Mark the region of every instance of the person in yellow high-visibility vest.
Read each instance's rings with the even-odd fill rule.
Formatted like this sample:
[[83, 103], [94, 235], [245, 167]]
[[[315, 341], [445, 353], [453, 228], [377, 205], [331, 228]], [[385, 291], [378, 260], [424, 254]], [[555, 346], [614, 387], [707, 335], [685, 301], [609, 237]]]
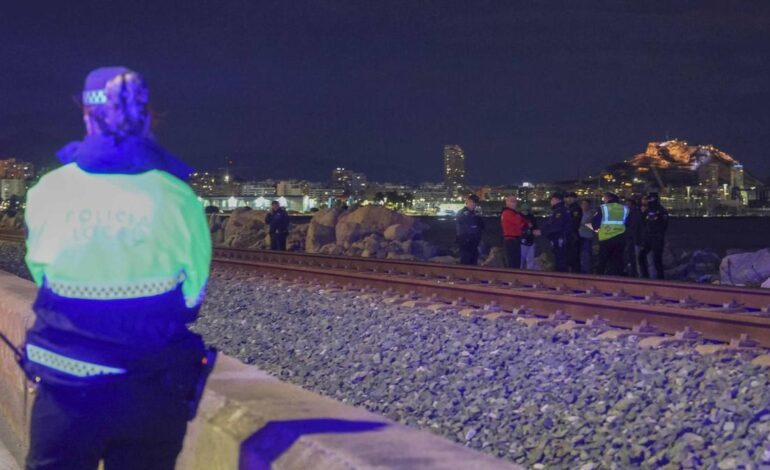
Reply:
[[598, 232], [599, 246], [598, 274], [623, 275], [624, 255], [626, 232], [626, 222], [629, 210], [625, 205], [621, 204], [617, 195], [608, 191], [603, 197], [603, 203], [597, 211], [590, 226]]

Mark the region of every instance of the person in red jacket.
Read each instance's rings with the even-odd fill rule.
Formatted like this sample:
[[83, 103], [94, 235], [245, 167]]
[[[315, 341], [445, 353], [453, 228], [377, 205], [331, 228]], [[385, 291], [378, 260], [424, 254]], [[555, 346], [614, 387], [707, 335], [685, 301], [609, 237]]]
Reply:
[[519, 269], [521, 264], [521, 240], [529, 226], [529, 222], [524, 215], [518, 212], [518, 199], [514, 196], [508, 196], [505, 200], [505, 206], [502, 211], [501, 216], [501, 223], [503, 235], [503, 244], [506, 267], [515, 269]]

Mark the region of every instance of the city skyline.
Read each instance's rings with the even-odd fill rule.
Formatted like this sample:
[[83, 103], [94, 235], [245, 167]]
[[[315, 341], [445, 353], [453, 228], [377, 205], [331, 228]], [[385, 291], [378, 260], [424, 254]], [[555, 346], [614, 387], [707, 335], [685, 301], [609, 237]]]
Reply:
[[713, 144], [734, 155], [761, 176], [770, 174], [770, 113], [770, 4], [756, 2], [747, 5], [655, 0], [636, 4], [620, 4], [605, 0], [517, 4], [509, 2], [396, 2], [380, 5], [321, 0], [295, 3], [234, 1], [223, 5], [194, 4], [182, 10], [159, 2], [145, 6], [96, 4], [82, 9], [58, 3], [43, 9], [21, 3], [7, 7], [0, 22], [0, 59], [4, 65], [0, 88], [0, 155], [46, 165], [59, 147], [84, 135], [78, 108], [73, 102], [88, 71], [102, 65], [125, 64], [146, 76], [158, 118], [156, 132], [159, 142], [197, 169], [216, 167], [212, 160], [231, 158], [251, 177], [309, 177], [339, 165], [391, 180], [440, 180], [442, 171], [433, 164], [442, 144], [457, 141], [474, 161], [466, 167], [467, 182], [478, 184], [523, 180], [575, 179], [639, 150], [640, 142], [678, 137]]

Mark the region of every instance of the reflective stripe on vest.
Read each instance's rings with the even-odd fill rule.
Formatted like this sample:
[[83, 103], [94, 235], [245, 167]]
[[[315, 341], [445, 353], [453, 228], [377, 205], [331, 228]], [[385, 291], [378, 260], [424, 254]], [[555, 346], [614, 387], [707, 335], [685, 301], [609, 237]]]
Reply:
[[628, 208], [618, 203], [602, 204], [601, 206], [602, 214], [602, 219], [598, 235], [599, 241], [604, 241], [622, 234], [625, 232], [625, 223], [628, 213]]
[[70, 358], [53, 352], [41, 347], [29, 344], [26, 347], [27, 359], [31, 362], [45, 366], [58, 371], [78, 377], [87, 377], [101, 375], [113, 375], [126, 373], [125, 369], [110, 367]]

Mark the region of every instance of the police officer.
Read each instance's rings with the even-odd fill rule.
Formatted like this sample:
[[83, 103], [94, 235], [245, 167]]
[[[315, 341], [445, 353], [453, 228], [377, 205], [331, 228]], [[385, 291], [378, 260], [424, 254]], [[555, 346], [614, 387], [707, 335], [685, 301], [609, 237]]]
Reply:
[[550, 203], [551, 205], [551, 212], [549, 218], [544, 227], [542, 234], [550, 240], [554, 257], [554, 266], [556, 271], [561, 272], [566, 272], [568, 268], [567, 261], [567, 239], [572, 229], [572, 222], [571, 217], [564, 203], [564, 196], [561, 192], [556, 192], [551, 195]]
[[625, 244], [626, 221], [628, 214], [628, 208], [621, 204], [617, 195], [608, 191], [603, 197], [603, 203], [597, 211], [592, 222], [592, 227], [598, 231], [599, 247], [598, 274], [622, 275]]
[[657, 192], [651, 192], [646, 196], [647, 204], [647, 210], [643, 213], [642, 222], [642, 247], [639, 252], [638, 263], [642, 277], [649, 278], [649, 273], [647, 259], [648, 254], [652, 251], [656, 277], [659, 279], [664, 279], [664, 271], [662, 259], [666, 232], [668, 227], [668, 211], [660, 204]]
[[632, 277], [640, 277], [640, 272], [637, 263], [638, 256], [642, 245], [642, 227], [643, 219], [641, 204], [641, 196], [632, 196], [628, 202], [628, 216], [626, 222], [626, 258], [627, 274]]
[[469, 194], [465, 200], [465, 206], [458, 213], [456, 219], [456, 231], [457, 239], [460, 255], [460, 263], [466, 265], [476, 265], [478, 262], [478, 248], [482, 235], [484, 227], [484, 223], [483, 218], [475, 211], [480, 199], [474, 194]]
[[567, 239], [567, 264], [570, 272], [578, 273], [581, 272], [580, 255], [580, 242], [579, 231], [582, 219], [582, 209], [580, 205], [577, 201], [577, 194], [574, 192], [569, 192], [565, 194], [565, 205], [569, 213], [571, 220], [570, 230]]
[[289, 217], [285, 209], [281, 207], [279, 201], [272, 201], [271, 205], [271, 209], [266, 216], [265, 221], [269, 226], [269, 231], [271, 243], [271, 250], [286, 251], [286, 242], [288, 235]]
[[30, 446], [26, 465], [28, 469], [96, 469], [102, 459], [106, 468], [173, 469], [182, 445], [188, 419], [192, 417], [214, 356], [206, 350], [200, 336], [188, 330], [187, 323], [194, 321], [202, 301], [211, 258], [211, 242], [203, 208], [185, 181], [191, 169], [156, 144], [151, 136], [147, 86], [140, 75], [121, 66], [96, 69], [88, 75], [82, 95], [86, 137], [63, 148], [57, 155], [65, 165], [43, 176], [28, 194], [25, 218], [28, 230], [26, 262], [39, 291], [33, 307], [37, 319], [27, 334], [23, 362], [25, 372], [39, 387], [31, 415]]

